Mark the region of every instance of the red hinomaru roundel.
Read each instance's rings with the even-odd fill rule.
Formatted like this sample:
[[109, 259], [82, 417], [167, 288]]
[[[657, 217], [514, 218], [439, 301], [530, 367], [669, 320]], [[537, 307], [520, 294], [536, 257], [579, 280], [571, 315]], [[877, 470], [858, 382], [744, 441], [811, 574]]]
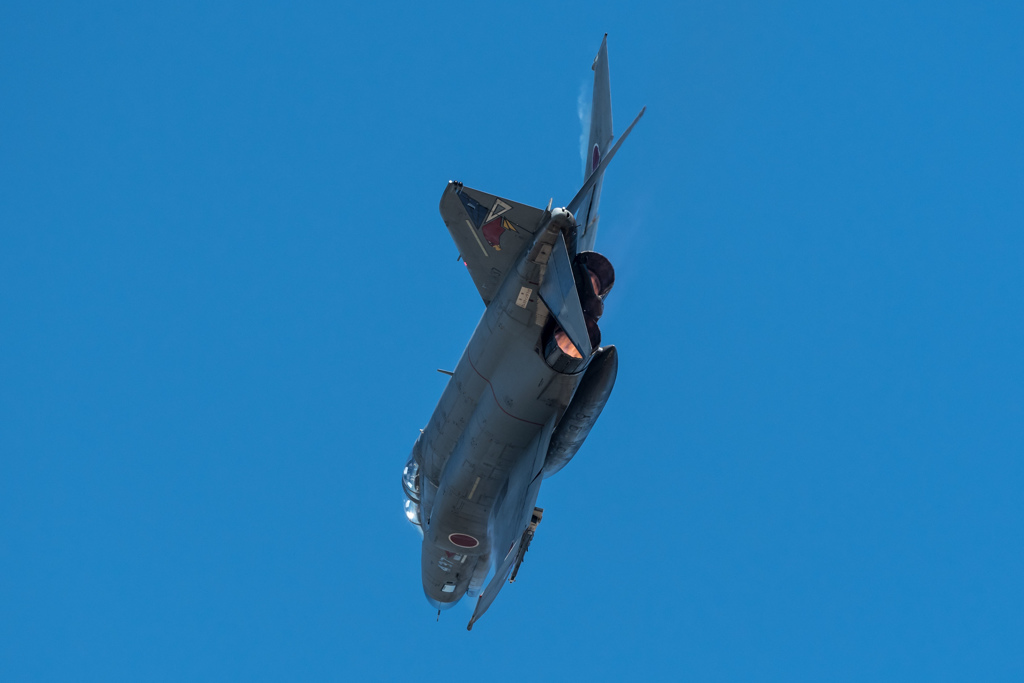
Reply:
[[448, 536], [450, 542], [457, 546], [464, 548], [472, 548], [480, 544], [477, 539], [470, 535], [458, 533], [453, 533]]

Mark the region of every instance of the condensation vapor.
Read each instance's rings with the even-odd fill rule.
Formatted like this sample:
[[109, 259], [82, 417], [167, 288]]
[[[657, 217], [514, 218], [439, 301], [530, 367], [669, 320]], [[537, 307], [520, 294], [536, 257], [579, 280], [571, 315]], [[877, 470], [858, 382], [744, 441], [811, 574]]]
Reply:
[[[618, 310], [619, 301], [627, 302], [636, 278], [642, 277], [645, 270], [649, 268], [653, 258], [658, 258], [650, 251], [653, 247], [650, 230], [644, 230], [644, 226], [649, 226], [648, 215], [655, 198], [651, 192], [644, 190], [640, 194], [623, 196], [619, 187], [613, 185], [614, 190], [605, 192], [618, 204], [629, 206], [630, 209], [621, 214], [624, 218], [611, 225], [602, 221], [602, 228], [599, 232], [599, 246], [597, 250], [611, 258], [616, 272], [615, 289], [606, 303], [606, 312]], [[602, 208], [606, 200], [602, 194]]]
[[585, 81], [580, 87], [577, 102], [577, 112], [581, 128], [579, 140], [579, 146], [581, 165], [581, 176], [585, 176], [587, 160], [587, 149], [589, 141], [590, 123], [591, 118], [592, 100], [588, 81]]

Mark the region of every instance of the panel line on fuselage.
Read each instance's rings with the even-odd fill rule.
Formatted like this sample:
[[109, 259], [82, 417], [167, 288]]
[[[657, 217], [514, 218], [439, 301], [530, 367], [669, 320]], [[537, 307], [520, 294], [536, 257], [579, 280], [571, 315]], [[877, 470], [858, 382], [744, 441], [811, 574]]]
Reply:
[[467, 353], [466, 357], [470, 366], [478, 376], [486, 382], [491, 391], [492, 396], [497, 406], [503, 413], [512, 418], [522, 422], [540, 427], [544, 426], [542, 423], [534, 422], [514, 415], [506, 410], [500, 403], [497, 397], [492, 384], [490, 380], [481, 373], [479, 371], [474, 365], [471, 357]]

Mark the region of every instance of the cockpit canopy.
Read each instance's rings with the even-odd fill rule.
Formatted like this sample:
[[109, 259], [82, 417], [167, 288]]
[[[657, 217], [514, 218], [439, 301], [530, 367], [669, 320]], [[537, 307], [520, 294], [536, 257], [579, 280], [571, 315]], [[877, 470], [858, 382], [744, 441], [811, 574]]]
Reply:
[[416, 526], [422, 526], [419, 504], [407, 499], [406, 500], [404, 506], [405, 514], [409, 522]]
[[421, 482], [419, 470], [419, 465], [412, 456], [404, 467], [402, 478], [402, 483], [406, 498], [404, 505], [405, 514], [409, 522], [418, 527], [422, 526], [422, 522], [420, 510], [420, 498]]
[[419, 464], [411, 457], [405, 466], [402, 479], [403, 487], [408, 498], [416, 503], [420, 503], [420, 485]]

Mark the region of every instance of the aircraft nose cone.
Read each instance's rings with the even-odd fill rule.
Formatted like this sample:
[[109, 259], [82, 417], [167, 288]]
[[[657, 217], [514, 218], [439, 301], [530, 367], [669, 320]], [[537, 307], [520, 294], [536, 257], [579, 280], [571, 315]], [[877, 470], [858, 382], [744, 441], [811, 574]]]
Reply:
[[433, 598], [428, 592], [426, 596], [428, 603], [437, 610], [445, 610], [449, 609], [459, 602], [461, 596], [450, 601], [445, 602]]
[[460, 601], [468, 586], [468, 581], [458, 579], [458, 577], [448, 576], [439, 581], [433, 581], [425, 577], [424, 584], [424, 593], [429, 603], [436, 609], [443, 610], [448, 609]]
[[471, 572], [475, 565], [467, 562], [469, 558], [443, 547], [439, 547], [432, 542], [429, 533], [423, 540], [422, 553], [422, 583], [426, 599], [437, 609], [446, 609], [457, 603], [467, 591]]

